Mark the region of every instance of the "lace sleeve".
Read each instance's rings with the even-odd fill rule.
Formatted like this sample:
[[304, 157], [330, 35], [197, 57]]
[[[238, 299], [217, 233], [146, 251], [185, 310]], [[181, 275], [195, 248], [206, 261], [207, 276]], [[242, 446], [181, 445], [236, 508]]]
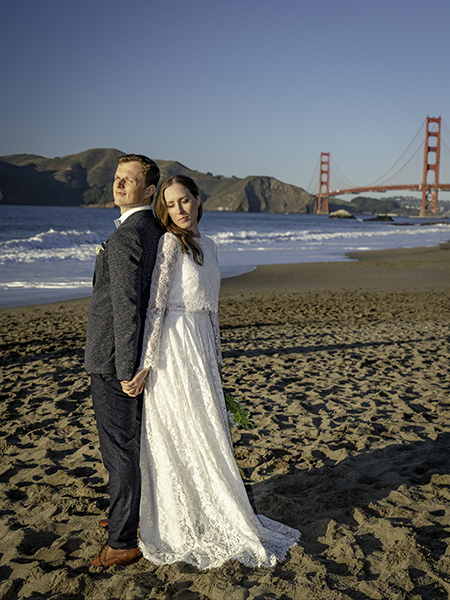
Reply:
[[210, 318], [212, 323], [214, 334], [216, 353], [219, 366], [222, 367], [223, 365], [221, 349], [220, 334], [219, 321], [218, 312], [212, 311], [210, 314]]
[[[218, 312], [211, 312], [210, 316], [213, 328], [215, 341], [216, 353], [219, 367], [223, 367], [223, 363], [221, 349], [220, 333], [219, 320]], [[217, 246], [214, 242], [214, 248], [215, 258], [218, 266], [218, 253]]]
[[173, 278], [178, 256], [178, 240], [172, 235], [165, 234], [161, 239], [159, 244], [157, 257], [152, 277], [151, 290], [145, 325], [141, 360], [139, 370], [151, 368], [155, 365], [161, 332], [167, 300]]

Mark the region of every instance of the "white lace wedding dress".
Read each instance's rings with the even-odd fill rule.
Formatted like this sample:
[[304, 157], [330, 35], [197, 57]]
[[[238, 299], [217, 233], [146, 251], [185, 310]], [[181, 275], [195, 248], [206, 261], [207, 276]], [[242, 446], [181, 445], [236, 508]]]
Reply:
[[146, 323], [141, 367], [151, 368], [145, 390], [141, 445], [141, 461], [142, 483], [140, 517], [140, 546], [145, 558], [156, 564], [163, 564], [184, 561], [202, 569], [219, 566], [229, 559], [237, 559], [248, 566], [269, 566], [284, 558], [287, 551], [301, 538], [298, 531], [264, 517], [254, 515], [234, 459], [218, 365], [221, 361], [218, 314], [218, 297], [220, 282], [215, 243], [204, 235], [198, 240], [204, 255], [203, 266], [196, 265], [191, 255], [183, 254], [177, 238], [168, 232], [161, 239], [152, 282], [152, 289]]

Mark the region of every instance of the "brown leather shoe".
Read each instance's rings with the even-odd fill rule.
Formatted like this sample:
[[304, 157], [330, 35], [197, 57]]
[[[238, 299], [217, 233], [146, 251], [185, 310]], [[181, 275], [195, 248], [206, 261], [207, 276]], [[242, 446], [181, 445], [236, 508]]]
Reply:
[[91, 567], [107, 567], [115, 565], [121, 565], [125, 566], [130, 565], [138, 561], [142, 557], [141, 552], [138, 547], [131, 549], [115, 549], [106, 544], [105, 544], [97, 557], [93, 559], [93, 561], [80, 566], [74, 569], [74, 572], [78, 574], [83, 573], [87, 573]]

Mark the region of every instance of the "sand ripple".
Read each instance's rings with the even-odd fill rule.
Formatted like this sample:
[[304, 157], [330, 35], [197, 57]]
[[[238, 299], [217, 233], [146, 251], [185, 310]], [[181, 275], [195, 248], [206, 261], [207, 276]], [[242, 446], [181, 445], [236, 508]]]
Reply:
[[450, 596], [450, 386], [449, 367], [450, 291], [391, 292], [335, 291], [246, 294], [222, 296], [220, 308], [226, 388], [247, 400], [257, 426], [253, 434], [233, 431], [236, 458], [255, 510], [303, 531], [302, 543], [291, 550], [286, 562], [273, 568], [249, 569], [232, 560], [219, 569], [200, 571], [185, 564], [157, 567], [144, 560], [127, 568], [116, 567], [76, 577], [70, 569], [95, 555], [107, 536], [97, 523], [107, 509], [107, 478], [100, 456], [88, 384], [82, 365], [87, 302], [81, 301], [0, 312], [2, 339], [0, 348], [1, 388], [0, 481], [0, 599], [47, 598], [63, 600], [96, 599], [264, 600], [273, 598], [284, 600], [444, 599]]

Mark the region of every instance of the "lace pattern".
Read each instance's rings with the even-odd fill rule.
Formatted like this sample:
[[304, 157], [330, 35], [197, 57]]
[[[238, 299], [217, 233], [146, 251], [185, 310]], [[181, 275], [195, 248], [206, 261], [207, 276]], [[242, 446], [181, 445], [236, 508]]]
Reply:
[[183, 310], [187, 312], [209, 311], [214, 331], [216, 352], [218, 364], [222, 365], [218, 311], [218, 296], [220, 284], [220, 272], [218, 267], [216, 246], [212, 239], [202, 236], [199, 241], [204, 254], [204, 264], [200, 266], [195, 263], [191, 255], [183, 254], [176, 236], [170, 233], [166, 233], [159, 242], [158, 252], [152, 279], [151, 291], [144, 333], [143, 349], [140, 368], [150, 368], [155, 365], [162, 325], [165, 313], [172, 310]]
[[289, 548], [299, 540], [301, 534], [296, 530], [253, 513], [234, 458], [218, 365], [218, 325], [217, 308], [220, 279], [214, 243], [207, 238], [201, 237], [204, 265], [197, 266], [190, 257], [182, 254], [174, 235], [166, 234], [160, 245], [147, 319], [144, 365], [152, 366], [145, 390], [141, 442], [141, 467], [140, 546], [144, 556], [156, 565], [183, 561], [203, 569], [219, 566], [232, 557], [249, 566], [271, 566], [284, 558]]

